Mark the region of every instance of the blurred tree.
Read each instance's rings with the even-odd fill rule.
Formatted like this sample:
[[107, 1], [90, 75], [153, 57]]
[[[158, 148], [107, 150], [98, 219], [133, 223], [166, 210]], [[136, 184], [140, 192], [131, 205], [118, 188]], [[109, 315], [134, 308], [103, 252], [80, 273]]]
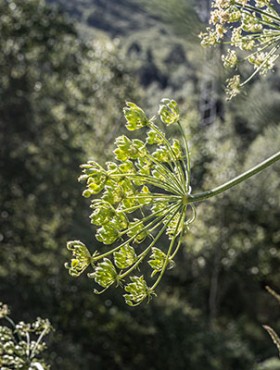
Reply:
[[[265, 359], [275, 353], [260, 325], [266, 321], [279, 323], [277, 312], [264, 291], [265, 284], [277, 288], [280, 282], [279, 269], [280, 256], [279, 251], [279, 164], [275, 164], [272, 168], [217, 198], [199, 205], [197, 219], [186, 238], [189, 273], [181, 271], [179, 281], [196, 281], [195, 288], [190, 287], [189, 296], [191, 300], [204, 305], [204, 314], [208, 316], [211, 329], [227, 327], [232, 320], [242, 340], [248, 341], [248, 350], [254, 352], [256, 360]], [[203, 189], [211, 188], [229, 179], [255, 165], [279, 149], [279, 127], [272, 124], [252, 141], [251, 135], [245, 136], [236, 134], [234, 125], [229, 120], [227, 124], [216, 123], [204, 132], [204, 153], [208, 152]], [[200, 295], [198, 300], [198, 290]]]
[[[55, 326], [64, 330], [69, 324], [70, 317], [63, 318], [65, 310], [72, 310], [73, 288], [63, 267], [66, 239], [70, 236], [91, 239], [91, 235], [83, 226], [88, 225], [84, 202], [80, 195], [80, 188], [76, 179], [80, 173], [79, 166], [89, 155], [107, 157], [116, 132], [122, 130], [119, 121], [125, 97], [131, 97], [135, 85], [123, 69], [123, 61], [116, 54], [114, 45], [95, 42], [87, 45], [80, 41], [72, 24], [56, 9], [46, 6], [43, 0], [12, 1], [0, 0], [0, 71], [0, 158], [1, 186], [0, 194], [1, 240], [0, 293], [4, 300], [13, 306], [15, 315], [22, 310], [27, 319], [35, 314], [53, 317]], [[62, 342], [70, 342], [69, 346], [60, 346], [61, 352], [71, 354], [71, 330], [68, 340], [62, 332]]]

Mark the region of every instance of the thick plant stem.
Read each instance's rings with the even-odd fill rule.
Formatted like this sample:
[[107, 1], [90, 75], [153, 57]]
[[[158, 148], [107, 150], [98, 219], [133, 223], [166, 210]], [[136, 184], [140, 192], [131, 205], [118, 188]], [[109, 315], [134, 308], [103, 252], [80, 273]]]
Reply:
[[188, 203], [199, 202], [217, 195], [235, 186], [267, 168], [279, 160], [280, 160], [280, 151], [270, 157], [256, 166], [252, 168], [231, 180], [213, 189], [203, 192], [192, 195], [189, 195], [188, 199]]

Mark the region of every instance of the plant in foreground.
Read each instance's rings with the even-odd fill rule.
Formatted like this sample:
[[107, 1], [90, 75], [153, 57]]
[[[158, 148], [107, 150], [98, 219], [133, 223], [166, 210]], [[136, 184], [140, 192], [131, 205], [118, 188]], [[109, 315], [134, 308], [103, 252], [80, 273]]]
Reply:
[[[131, 139], [123, 135], [116, 139], [116, 148], [114, 152], [117, 163], [107, 162], [105, 169], [93, 160], [82, 166], [84, 174], [79, 178], [86, 183], [85, 197], [98, 197], [91, 202], [92, 213], [90, 217], [93, 224], [97, 226], [96, 239], [105, 245], [114, 245], [102, 253], [96, 251], [92, 256], [85, 245], [78, 241], [68, 242], [68, 249], [72, 251], [74, 257], [70, 264], [65, 264], [72, 276], [79, 276], [90, 264], [94, 271], [88, 274], [88, 278], [93, 278], [102, 288], [101, 293], [114, 283], [125, 288], [125, 301], [130, 305], [136, 305], [155, 294], [155, 290], [166, 269], [173, 267], [173, 259], [178, 251], [182, 241], [182, 237], [188, 226], [195, 219], [195, 207], [187, 203], [190, 192], [190, 170], [187, 146], [183, 147], [179, 140], [169, 140], [156, 123], [157, 116], [150, 119], [146, 117], [144, 111], [133, 103], [127, 103], [124, 113], [126, 120], [126, 126], [129, 131], [133, 131], [141, 129], [145, 130], [145, 141], [137, 139]], [[174, 100], [164, 99], [160, 107], [159, 116], [162, 122], [167, 125], [177, 124], [180, 128], [178, 106]], [[151, 269], [151, 277], [156, 279], [149, 287], [143, 275], [137, 276], [131, 275], [140, 269], [140, 264], [147, 258]], [[168, 251], [164, 251], [157, 247], [161, 242], [162, 234], [167, 234], [170, 240]], [[130, 283], [125, 282], [129, 276]]]
[[[149, 119], [141, 108], [133, 103], [128, 103], [124, 110], [128, 131], [145, 130], [145, 140], [133, 139], [123, 135], [116, 139], [115, 157], [117, 162], [107, 162], [104, 168], [94, 160], [82, 165], [83, 174], [79, 179], [87, 184], [83, 195], [91, 200], [92, 213], [90, 217], [92, 224], [97, 225], [96, 238], [105, 247], [90, 253], [87, 247], [80, 241], [69, 241], [67, 247], [73, 254], [72, 262], [64, 264], [72, 276], [80, 276], [89, 266], [93, 271], [86, 274], [100, 286], [101, 290], [95, 289], [95, 293], [102, 293], [114, 284], [124, 288], [124, 297], [127, 304], [134, 306], [146, 299], [150, 300], [166, 270], [174, 267], [174, 259], [182, 243], [182, 237], [196, 217], [195, 203], [219, 194], [261, 171], [280, 159], [280, 152], [245, 173], [214, 189], [196, 194], [191, 194], [190, 180], [191, 176], [190, 157], [187, 142], [181, 126], [178, 106], [174, 100], [162, 99], [157, 115]], [[170, 139], [159, 126], [158, 120], [166, 126], [174, 125], [178, 126], [182, 140]], [[146, 260], [152, 273], [149, 278], [140, 273], [141, 264]], [[165, 233], [169, 240], [168, 248], [163, 247], [162, 239]]]
[[[258, 73], [265, 75], [268, 71], [273, 69], [276, 60], [279, 56], [280, 36], [280, 0], [215, 0], [212, 4], [212, 10], [209, 23], [210, 24], [205, 33], [200, 34], [201, 42], [203, 46], [214, 46], [223, 43], [229, 45], [227, 52], [222, 58], [225, 68], [236, 70], [240, 67], [242, 63], [248, 61], [251, 65], [253, 70], [247, 79], [242, 82], [239, 72], [227, 80], [227, 88], [226, 90], [229, 100], [240, 92], [240, 88], [248, 82]], [[235, 51], [239, 48], [239, 54]]]
[[53, 329], [48, 319], [37, 318], [35, 322], [30, 324], [22, 322], [15, 324], [9, 316], [9, 311], [8, 306], [0, 302], [0, 319], [3, 319], [7, 321], [8, 325], [0, 325], [0, 370], [14, 370], [18, 369], [25, 370], [46, 370], [50, 368], [41, 357], [41, 353], [46, 349], [46, 344], [43, 340], [44, 336], [48, 334]]

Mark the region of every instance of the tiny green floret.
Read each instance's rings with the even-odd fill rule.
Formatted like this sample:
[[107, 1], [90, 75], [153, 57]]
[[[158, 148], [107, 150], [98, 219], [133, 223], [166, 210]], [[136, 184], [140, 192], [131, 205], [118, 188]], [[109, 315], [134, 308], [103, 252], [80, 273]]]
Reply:
[[88, 274], [88, 277], [93, 278], [94, 278], [95, 282], [104, 288], [107, 288], [114, 283], [117, 279], [117, 272], [113, 264], [108, 258], [104, 258], [104, 260], [98, 264], [96, 268], [94, 273]]
[[159, 114], [161, 121], [167, 125], [170, 125], [178, 122], [180, 118], [179, 109], [177, 104], [175, 100], [165, 98], [161, 100], [161, 103], [159, 109]]
[[[164, 267], [167, 257], [165, 253], [161, 250], [158, 248], [154, 247], [153, 249], [152, 247], [152, 253], [150, 257], [151, 258], [148, 262], [149, 264], [153, 270], [152, 274], [151, 275], [152, 277], [156, 275], [157, 273], [161, 272]], [[169, 269], [173, 268], [175, 264], [174, 261], [169, 258], [168, 261], [168, 269]]]
[[145, 280], [143, 276], [138, 277], [136, 276], [130, 278], [131, 282], [126, 286], [125, 287], [125, 291], [129, 294], [124, 294], [124, 296], [126, 303], [130, 306], [136, 306], [140, 304], [147, 298], [150, 300], [152, 295], [156, 293], [150, 291]]
[[123, 110], [124, 115], [127, 123], [126, 122], [126, 127], [129, 131], [133, 131], [141, 128], [147, 125], [149, 121], [143, 110], [135, 104], [131, 102], [127, 102], [126, 105], [127, 105]]
[[65, 267], [69, 270], [69, 274], [72, 276], [76, 276], [76, 277], [82, 274], [87, 268], [90, 265], [91, 261], [91, 256], [88, 250], [84, 244], [82, 242], [78, 241], [69, 241], [67, 244], [67, 249], [71, 251], [73, 255], [74, 258], [71, 260], [70, 264], [68, 263], [65, 264]]

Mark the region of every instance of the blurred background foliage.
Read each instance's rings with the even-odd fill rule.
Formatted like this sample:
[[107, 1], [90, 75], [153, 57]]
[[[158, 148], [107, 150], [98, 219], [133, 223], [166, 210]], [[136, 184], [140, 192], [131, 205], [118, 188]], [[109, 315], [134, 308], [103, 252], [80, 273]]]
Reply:
[[49, 359], [53, 369], [70, 370], [112, 369], [241, 370], [280, 370], [277, 352], [261, 325], [265, 323], [280, 331], [279, 307], [263, 288], [267, 285], [279, 290], [280, 230], [280, 193], [279, 164], [223, 195], [199, 205], [197, 220], [186, 237], [176, 268], [170, 272], [161, 285], [158, 298], [137, 309], [128, 308], [113, 290], [100, 297], [95, 295], [87, 279], [72, 280], [62, 266], [68, 257], [65, 246], [67, 240], [80, 239], [90, 245], [95, 244], [88, 216], [90, 211], [87, 203], [81, 196], [82, 190], [76, 179], [80, 173], [79, 165], [90, 158], [103, 162], [112, 158], [111, 151], [114, 138], [125, 130], [121, 110], [125, 100], [132, 100], [152, 113], [162, 97], [178, 98], [184, 118], [183, 123], [191, 146], [193, 170], [192, 186], [195, 191], [217, 185], [256, 164], [279, 149], [279, 88], [280, 74], [278, 69], [265, 80], [255, 79], [243, 94], [230, 103], [225, 103], [222, 89], [223, 73], [217, 61], [221, 50], [204, 53], [195, 34], [203, 27], [210, 1], [172, 0], [166, 1], [106, 0], [49, 0], [50, 5], [41, 0], [0, 0], [0, 166], [1, 170], [0, 299], [10, 305], [16, 319], [33, 320], [36, 316], [48, 317], [56, 329], [50, 342]]

